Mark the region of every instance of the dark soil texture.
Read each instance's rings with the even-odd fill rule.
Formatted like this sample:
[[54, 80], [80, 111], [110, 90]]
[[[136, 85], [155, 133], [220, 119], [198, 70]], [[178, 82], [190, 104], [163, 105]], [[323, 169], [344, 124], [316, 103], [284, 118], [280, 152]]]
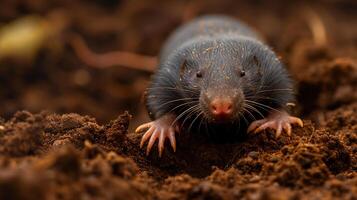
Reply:
[[[188, 1], [140, 1], [118, 0], [63, 1], [27, 0], [19, 1], [3, 0], [0, 7], [0, 27], [19, 18], [34, 14], [44, 18], [65, 18], [60, 34], [45, 43], [33, 58], [25, 60], [10, 58], [0, 60], [0, 199], [319, 199], [357, 199], [357, 2], [344, 0], [292, 1], [261, 1], [206, 0]], [[181, 24], [197, 16], [211, 13], [224, 14], [238, 18], [255, 28], [280, 57], [295, 80], [297, 104], [291, 111], [304, 120], [304, 128], [294, 127], [291, 138], [285, 134], [276, 139], [272, 131], [249, 135], [240, 142], [227, 144], [215, 143], [204, 135], [184, 133], [177, 137], [177, 153], [172, 152], [167, 141], [163, 156], [159, 159], [156, 147], [147, 157], [144, 149], [139, 148], [141, 135], [132, 132], [134, 127], [148, 119], [141, 97], [150, 80], [150, 73], [117, 66], [101, 69], [86, 66], [76, 55], [68, 41], [71, 34], [76, 33], [83, 37], [91, 49], [97, 52], [106, 52], [118, 50], [153, 56], [158, 55], [161, 46], [171, 31]]]

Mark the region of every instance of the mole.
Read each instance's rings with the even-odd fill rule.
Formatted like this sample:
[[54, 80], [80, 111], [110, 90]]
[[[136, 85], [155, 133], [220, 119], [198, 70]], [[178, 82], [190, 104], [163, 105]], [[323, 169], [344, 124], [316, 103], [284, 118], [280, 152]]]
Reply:
[[289, 115], [287, 111], [287, 105], [294, 101], [293, 83], [286, 69], [275, 53], [263, 42], [255, 31], [243, 23], [231, 17], [218, 15], [208, 15], [199, 17], [179, 27], [168, 39], [163, 46], [159, 58], [158, 68], [153, 76], [151, 84], [147, 89], [145, 97], [147, 110], [152, 121], [139, 126], [134, 132], [144, 132], [140, 145], [141, 149], [147, 141], [146, 155], [148, 155], [156, 141], [158, 141], [158, 150], [160, 158], [163, 152], [166, 139], [170, 142], [174, 152], [176, 151], [176, 134], [182, 132], [185, 127], [188, 131], [193, 127], [198, 127], [198, 131], [204, 126], [206, 131], [212, 131], [217, 133], [219, 137], [224, 137], [225, 132], [258, 133], [266, 129], [273, 129], [277, 139], [284, 130], [287, 135], [291, 135], [292, 125], [296, 124], [302, 127], [303, 123], [301, 119]]

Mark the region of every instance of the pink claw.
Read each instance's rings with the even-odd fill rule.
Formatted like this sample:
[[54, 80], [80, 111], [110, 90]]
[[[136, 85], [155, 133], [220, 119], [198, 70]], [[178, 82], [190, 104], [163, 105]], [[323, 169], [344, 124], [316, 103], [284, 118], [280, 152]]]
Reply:
[[296, 124], [300, 126], [301, 127], [303, 127], [303, 123], [301, 119], [296, 117], [291, 116], [285, 112], [276, 112], [278, 111], [271, 113], [267, 118], [260, 120], [255, 121], [250, 124], [247, 131], [257, 133], [269, 128], [276, 130], [276, 137], [278, 138], [281, 134], [283, 130], [290, 136], [291, 136], [292, 124]]
[[168, 138], [172, 147], [174, 152], [176, 151], [176, 145], [175, 132], [178, 132], [178, 125], [173, 125], [172, 127], [172, 124], [175, 118], [175, 116], [171, 115], [166, 115], [156, 120], [139, 126], [135, 131], [136, 132], [140, 132], [144, 130], [145, 129], [147, 129], [141, 140], [140, 144], [140, 148], [142, 148], [144, 144], [148, 139], [149, 141], [146, 149], [146, 153], [148, 156], [156, 140], [158, 140], [158, 147], [159, 157], [161, 157], [164, 149], [164, 145], [166, 138]]

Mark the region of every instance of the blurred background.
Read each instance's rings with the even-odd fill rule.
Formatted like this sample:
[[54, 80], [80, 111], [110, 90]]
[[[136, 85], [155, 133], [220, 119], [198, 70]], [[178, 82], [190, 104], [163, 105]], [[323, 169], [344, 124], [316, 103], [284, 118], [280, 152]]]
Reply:
[[343, 104], [354, 102], [357, 98], [356, 90], [357, 28], [357, 1], [339, 0], [296, 1], [276, 0], [251, 0], [247, 1], [227, 0], [168, 1], [105, 0], [0, 0], [0, 116], [8, 120], [15, 112], [24, 109], [34, 113], [44, 110], [59, 113], [68, 113], [72, 112], [95, 117], [99, 123], [107, 123], [127, 109], [134, 116], [132, 125], [148, 120], [142, 101], [142, 95], [150, 80], [151, 73], [124, 67], [119, 63], [101, 69], [89, 66], [78, 57], [71, 43], [72, 36], [78, 33], [93, 52], [102, 53], [114, 51], [121, 51], [150, 56], [157, 56], [164, 41], [175, 28], [197, 16], [205, 14], [224, 14], [240, 19], [255, 28], [282, 59], [297, 82], [298, 102], [297, 112], [312, 119], [319, 120], [318, 112], [338, 107]]

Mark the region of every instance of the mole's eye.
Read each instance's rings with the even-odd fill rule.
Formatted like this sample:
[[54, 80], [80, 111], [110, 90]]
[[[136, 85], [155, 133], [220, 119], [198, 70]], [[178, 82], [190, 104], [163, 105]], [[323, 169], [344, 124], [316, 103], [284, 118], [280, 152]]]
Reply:
[[199, 70], [196, 74], [197, 79], [198, 78], [201, 78], [202, 76], [202, 72], [200, 71]]
[[240, 71], [240, 75], [241, 77], [245, 76], [245, 71], [243, 70]]

